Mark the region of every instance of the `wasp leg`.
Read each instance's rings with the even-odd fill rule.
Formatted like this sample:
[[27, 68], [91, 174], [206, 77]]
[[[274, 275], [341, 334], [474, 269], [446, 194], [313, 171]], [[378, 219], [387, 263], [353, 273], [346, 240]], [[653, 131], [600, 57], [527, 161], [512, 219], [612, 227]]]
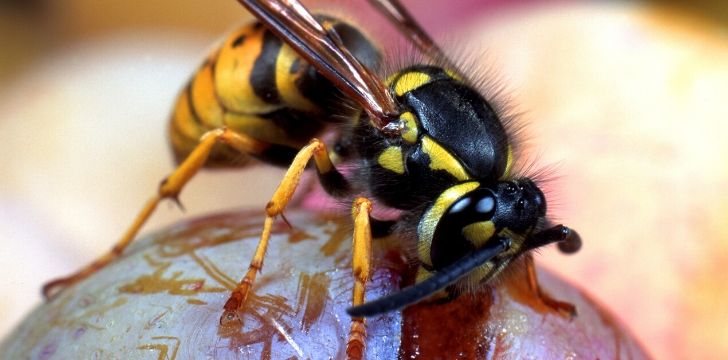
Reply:
[[[364, 303], [366, 282], [367, 284], [370, 274], [371, 248], [372, 235], [370, 223], [370, 215], [372, 208], [371, 202], [365, 198], [357, 198], [354, 203], [353, 208], [354, 229], [353, 244], [353, 259], [352, 268], [355, 281], [353, 291], [353, 297], [352, 306], [356, 307]], [[366, 340], [366, 320], [362, 317], [354, 317], [352, 320], [347, 347], [347, 355], [348, 359], [359, 359], [363, 358]]]
[[242, 323], [239, 312], [243, 306], [258, 273], [262, 268], [274, 219], [283, 213], [284, 209], [291, 199], [300, 182], [301, 176], [309, 161], [313, 159], [324, 189], [332, 195], [348, 194], [349, 184], [343, 176], [333, 165], [330, 158], [325, 144], [317, 139], [312, 139], [307, 145], [300, 150], [293, 160], [280, 184], [266, 207], [266, 217], [263, 230], [253, 258], [244, 277], [233, 291], [224, 306], [224, 311], [220, 319], [221, 325], [229, 325]]
[[69, 276], [53, 280], [43, 286], [42, 292], [46, 299], [51, 299], [64, 289], [96, 272], [121, 255], [126, 247], [133, 241], [140, 229], [152, 214], [161, 200], [167, 198], [171, 199], [179, 204], [178, 196], [184, 186], [197, 172], [203, 166], [215, 144], [219, 142], [225, 143], [240, 152], [252, 154], [264, 154], [276, 146], [259, 141], [225, 128], [210, 131], [201, 136], [199, 143], [186, 159], [160, 184], [157, 194], [149, 199], [128, 229], [112, 248], [105, 254], [77, 272]]
[[552, 309], [566, 318], [571, 319], [577, 316], [576, 308], [573, 304], [555, 299], [550, 295], [544, 292], [539, 285], [533, 258], [530, 254], [525, 255], [526, 273], [529, 289], [534, 292], [543, 303], [545, 305]]

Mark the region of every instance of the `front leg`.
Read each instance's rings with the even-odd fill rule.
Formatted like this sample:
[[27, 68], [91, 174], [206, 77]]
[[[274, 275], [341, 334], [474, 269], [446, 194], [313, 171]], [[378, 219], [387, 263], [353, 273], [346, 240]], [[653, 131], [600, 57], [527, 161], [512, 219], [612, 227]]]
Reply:
[[[363, 198], [357, 198], [354, 203], [352, 213], [354, 224], [353, 247], [353, 257], [352, 268], [355, 282], [354, 284], [352, 306], [358, 306], [364, 303], [365, 297], [365, 288], [370, 276], [371, 270], [371, 243], [372, 235], [370, 221], [370, 214], [372, 210], [372, 205], [369, 199]], [[352, 321], [349, 336], [347, 343], [347, 359], [362, 359], [364, 353], [366, 341], [366, 320], [362, 317], [352, 317]]]

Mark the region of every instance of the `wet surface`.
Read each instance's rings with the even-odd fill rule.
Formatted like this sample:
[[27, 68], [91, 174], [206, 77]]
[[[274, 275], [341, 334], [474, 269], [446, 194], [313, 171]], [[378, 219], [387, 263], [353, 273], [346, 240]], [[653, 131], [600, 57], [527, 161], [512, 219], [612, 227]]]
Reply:
[[[202, 358], [229, 359], [303, 359], [340, 358], [344, 356], [350, 321], [344, 310], [350, 305], [352, 287], [350, 239], [351, 223], [347, 220], [292, 210], [286, 214], [294, 229], [280, 222], [275, 226], [264, 267], [243, 312], [243, 324], [220, 326], [219, 319], [225, 300], [246, 269], [262, 227], [263, 217], [260, 212], [233, 213], [186, 222], [135, 243], [123, 258], [65, 292], [51, 302], [40, 306], [3, 342], [0, 357], [45, 359], [58, 358], [102, 358], [125, 357], [171, 359]], [[580, 292], [547, 274], [538, 273], [544, 292], [555, 298], [575, 305], [579, 314], [572, 318], [552, 309], [528, 282], [527, 265], [520, 264], [497, 286], [444, 303], [425, 303], [368, 320], [367, 359], [415, 358], [432, 359], [533, 358], [558, 358], [587, 357], [634, 359], [645, 357], [637, 345], [618, 323]], [[409, 277], [407, 267], [398, 252], [395, 238], [374, 242], [374, 271], [366, 297], [372, 299], [397, 290], [401, 279]]]

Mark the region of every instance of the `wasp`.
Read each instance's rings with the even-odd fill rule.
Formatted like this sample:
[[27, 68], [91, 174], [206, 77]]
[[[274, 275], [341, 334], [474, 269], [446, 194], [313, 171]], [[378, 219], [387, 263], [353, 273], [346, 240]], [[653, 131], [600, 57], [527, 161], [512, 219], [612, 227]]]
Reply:
[[[546, 219], [547, 199], [533, 179], [512, 175], [514, 151], [500, 112], [485, 98], [397, 0], [369, 0], [430, 62], [410, 66], [380, 77], [376, 71], [382, 63], [381, 51], [358, 28], [332, 16], [312, 15], [298, 0], [237, 0], [259, 20], [234, 32], [205, 60], [178, 97], [169, 128], [169, 138], [179, 165], [160, 185], [157, 194], [150, 199], [125, 234], [109, 252], [73, 275], [48, 283], [42, 291], [48, 297], [100, 269], [122, 253], [162, 199], [176, 200], [185, 184], [204, 166], [241, 166], [249, 158], [289, 168], [268, 204], [262, 235], [247, 271], [224, 305], [221, 322], [240, 321], [239, 313], [262, 266], [274, 219], [281, 217], [310, 161], [324, 190], [334, 198], [351, 200], [354, 226], [353, 243], [354, 287], [352, 305], [347, 311], [353, 318], [347, 347], [363, 349], [365, 334], [364, 318], [395, 310], [431, 297], [456, 297], [461, 291], [477, 289], [488, 283], [525, 252], [556, 242], [564, 252], [577, 251], [581, 243], [578, 234], [567, 226], [550, 224]], [[370, 271], [371, 240], [392, 234], [394, 239], [415, 236], [417, 272], [414, 284], [388, 296], [366, 303], [364, 297]], [[380, 220], [371, 215], [373, 203], [400, 210], [398, 219]], [[354, 171], [344, 174], [337, 166], [342, 163], [354, 164]], [[320, 137], [333, 132], [332, 150]]]

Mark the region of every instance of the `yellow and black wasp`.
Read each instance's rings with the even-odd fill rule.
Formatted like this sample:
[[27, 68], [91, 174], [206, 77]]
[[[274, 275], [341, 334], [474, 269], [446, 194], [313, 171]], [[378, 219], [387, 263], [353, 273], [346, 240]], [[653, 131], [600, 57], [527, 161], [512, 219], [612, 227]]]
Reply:
[[[525, 252], [557, 241], [564, 252], [577, 251], [581, 241], [576, 233], [564, 225], [551, 226], [545, 219], [547, 206], [545, 196], [532, 179], [512, 176], [513, 150], [500, 113], [484, 98], [397, 0], [369, 0], [383, 14], [429, 59], [428, 64], [413, 65], [388, 75], [385, 81], [375, 73], [383, 61], [379, 51], [358, 28], [334, 17], [313, 15], [296, 0], [239, 0], [259, 21], [236, 31], [208, 57], [179, 96], [171, 121], [169, 136], [180, 166], [160, 184], [158, 194], [149, 201], [122, 239], [107, 254], [71, 276], [48, 283], [43, 290], [47, 297], [94, 272], [121, 254], [163, 198], [176, 199], [183, 187], [202, 166], [236, 166], [241, 153], [267, 163], [289, 167], [286, 175], [266, 207], [267, 216], [257, 249], [246, 274], [225, 304], [221, 322], [235, 321], [262, 265], [274, 218], [281, 216], [309, 162], [313, 160], [322, 187], [334, 198], [352, 199], [354, 224], [353, 264], [355, 281], [352, 307], [347, 310], [353, 319], [348, 346], [364, 348], [364, 318], [392, 311], [434, 295], [455, 296], [463, 289], [474, 289], [486, 283]], [[365, 286], [368, 280], [371, 237], [416, 233], [418, 270], [414, 285], [375, 301], [364, 303]], [[383, 221], [371, 217], [372, 202], [401, 210], [399, 219]], [[318, 137], [331, 130], [336, 136], [332, 153]], [[337, 169], [338, 160], [355, 164], [355, 171], [345, 175]], [[342, 121], [341, 102], [348, 103], [347, 117]]]

